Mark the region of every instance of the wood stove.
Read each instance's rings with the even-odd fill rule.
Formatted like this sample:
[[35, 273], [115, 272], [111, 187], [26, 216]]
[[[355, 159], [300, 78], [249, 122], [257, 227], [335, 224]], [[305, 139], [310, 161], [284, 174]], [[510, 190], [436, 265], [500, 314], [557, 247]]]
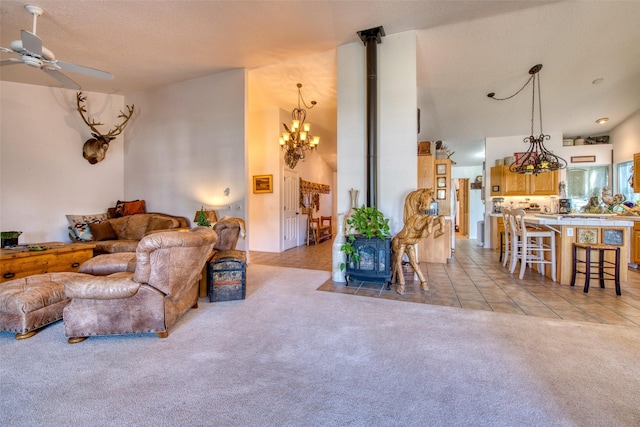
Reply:
[[368, 238], [364, 236], [355, 236], [355, 240], [352, 244], [360, 257], [357, 263], [351, 259], [347, 259], [345, 278], [348, 286], [350, 280], [358, 280], [366, 282], [382, 282], [387, 284], [387, 289], [390, 289], [391, 275], [391, 238], [388, 237], [383, 240], [378, 237]]

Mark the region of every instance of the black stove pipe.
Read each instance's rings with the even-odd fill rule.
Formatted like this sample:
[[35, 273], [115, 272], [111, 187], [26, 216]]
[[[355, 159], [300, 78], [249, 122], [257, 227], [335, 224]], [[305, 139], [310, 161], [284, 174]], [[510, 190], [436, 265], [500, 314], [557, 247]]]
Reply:
[[357, 32], [366, 47], [367, 96], [366, 103], [367, 125], [367, 133], [366, 138], [367, 142], [366, 155], [367, 159], [366, 170], [366, 207], [376, 206], [377, 186], [377, 165], [378, 125], [377, 121], [378, 117], [377, 108], [377, 44], [381, 43], [381, 37], [385, 35], [383, 26]]

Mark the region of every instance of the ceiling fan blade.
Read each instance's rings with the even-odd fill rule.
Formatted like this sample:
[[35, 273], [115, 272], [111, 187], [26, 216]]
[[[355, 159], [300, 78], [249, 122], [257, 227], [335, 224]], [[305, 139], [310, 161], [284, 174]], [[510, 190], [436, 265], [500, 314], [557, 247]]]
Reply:
[[0, 66], [10, 65], [22, 63], [23, 62], [19, 59], [15, 58], [7, 58], [9, 59], [1, 60], [0, 62]]
[[26, 30], [21, 30], [22, 48], [37, 56], [42, 56], [42, 40], [36, 35]]
[[53, 64], [64, 70], [88, 75], [94, 77], [109, 80], [113, 80], [114, 76], [107, 72], [91, 68], [69, 63], [63, 61], [55, 60], [56, 61], [51, 61]]
[[42, 68], [42, 70], [55, 79], [61, 83], [67, 88], [77, 90], [81, 89], [80, 85], [79, 85], [74, 81], [65, 75], [61, 73], [57, 70], [48, 68]]

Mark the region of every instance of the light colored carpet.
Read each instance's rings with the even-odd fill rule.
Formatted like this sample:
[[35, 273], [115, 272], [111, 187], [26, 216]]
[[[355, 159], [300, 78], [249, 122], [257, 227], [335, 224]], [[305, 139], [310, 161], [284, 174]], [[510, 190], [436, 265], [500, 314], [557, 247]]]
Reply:
[[92, 338], [75, 346], [67, 344], [60, 321], [26, 341], [16, 341], [10, 333], [0, 333], [0, 424], [4, 426], [174, 426], [408, 426], [412, 425], [579, 426], [640, 426], [640, 328], [563, 321], [352, 296], [315, 290], [330, 277], [328, 272], [249, 265], [247, 300], [212, 303], [201, 300], [199, 309], [189, 311], [164, 340], [151, 335]]

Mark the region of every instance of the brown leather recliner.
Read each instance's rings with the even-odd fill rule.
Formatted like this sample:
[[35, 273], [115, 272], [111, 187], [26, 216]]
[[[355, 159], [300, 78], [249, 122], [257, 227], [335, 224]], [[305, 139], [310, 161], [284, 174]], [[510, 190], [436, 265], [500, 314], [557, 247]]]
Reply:
[[69, 343], [79, 342], [90, 336], [101, 335], [144, 333], [155, 333], [162, 338], [166, 338], [170, 327], [191, 307], [197, 307], [198, 295], [198, 282], [203, 267], [217, 240], [217, 233], [207, 227], [153, 233], [144, 237], [137, 246], [135, 272], [119, 272], [104, 277], [78, 273], [64, 281], [66, 296], [72, 299], [63, 312], [65, 336], [69, 337]]

